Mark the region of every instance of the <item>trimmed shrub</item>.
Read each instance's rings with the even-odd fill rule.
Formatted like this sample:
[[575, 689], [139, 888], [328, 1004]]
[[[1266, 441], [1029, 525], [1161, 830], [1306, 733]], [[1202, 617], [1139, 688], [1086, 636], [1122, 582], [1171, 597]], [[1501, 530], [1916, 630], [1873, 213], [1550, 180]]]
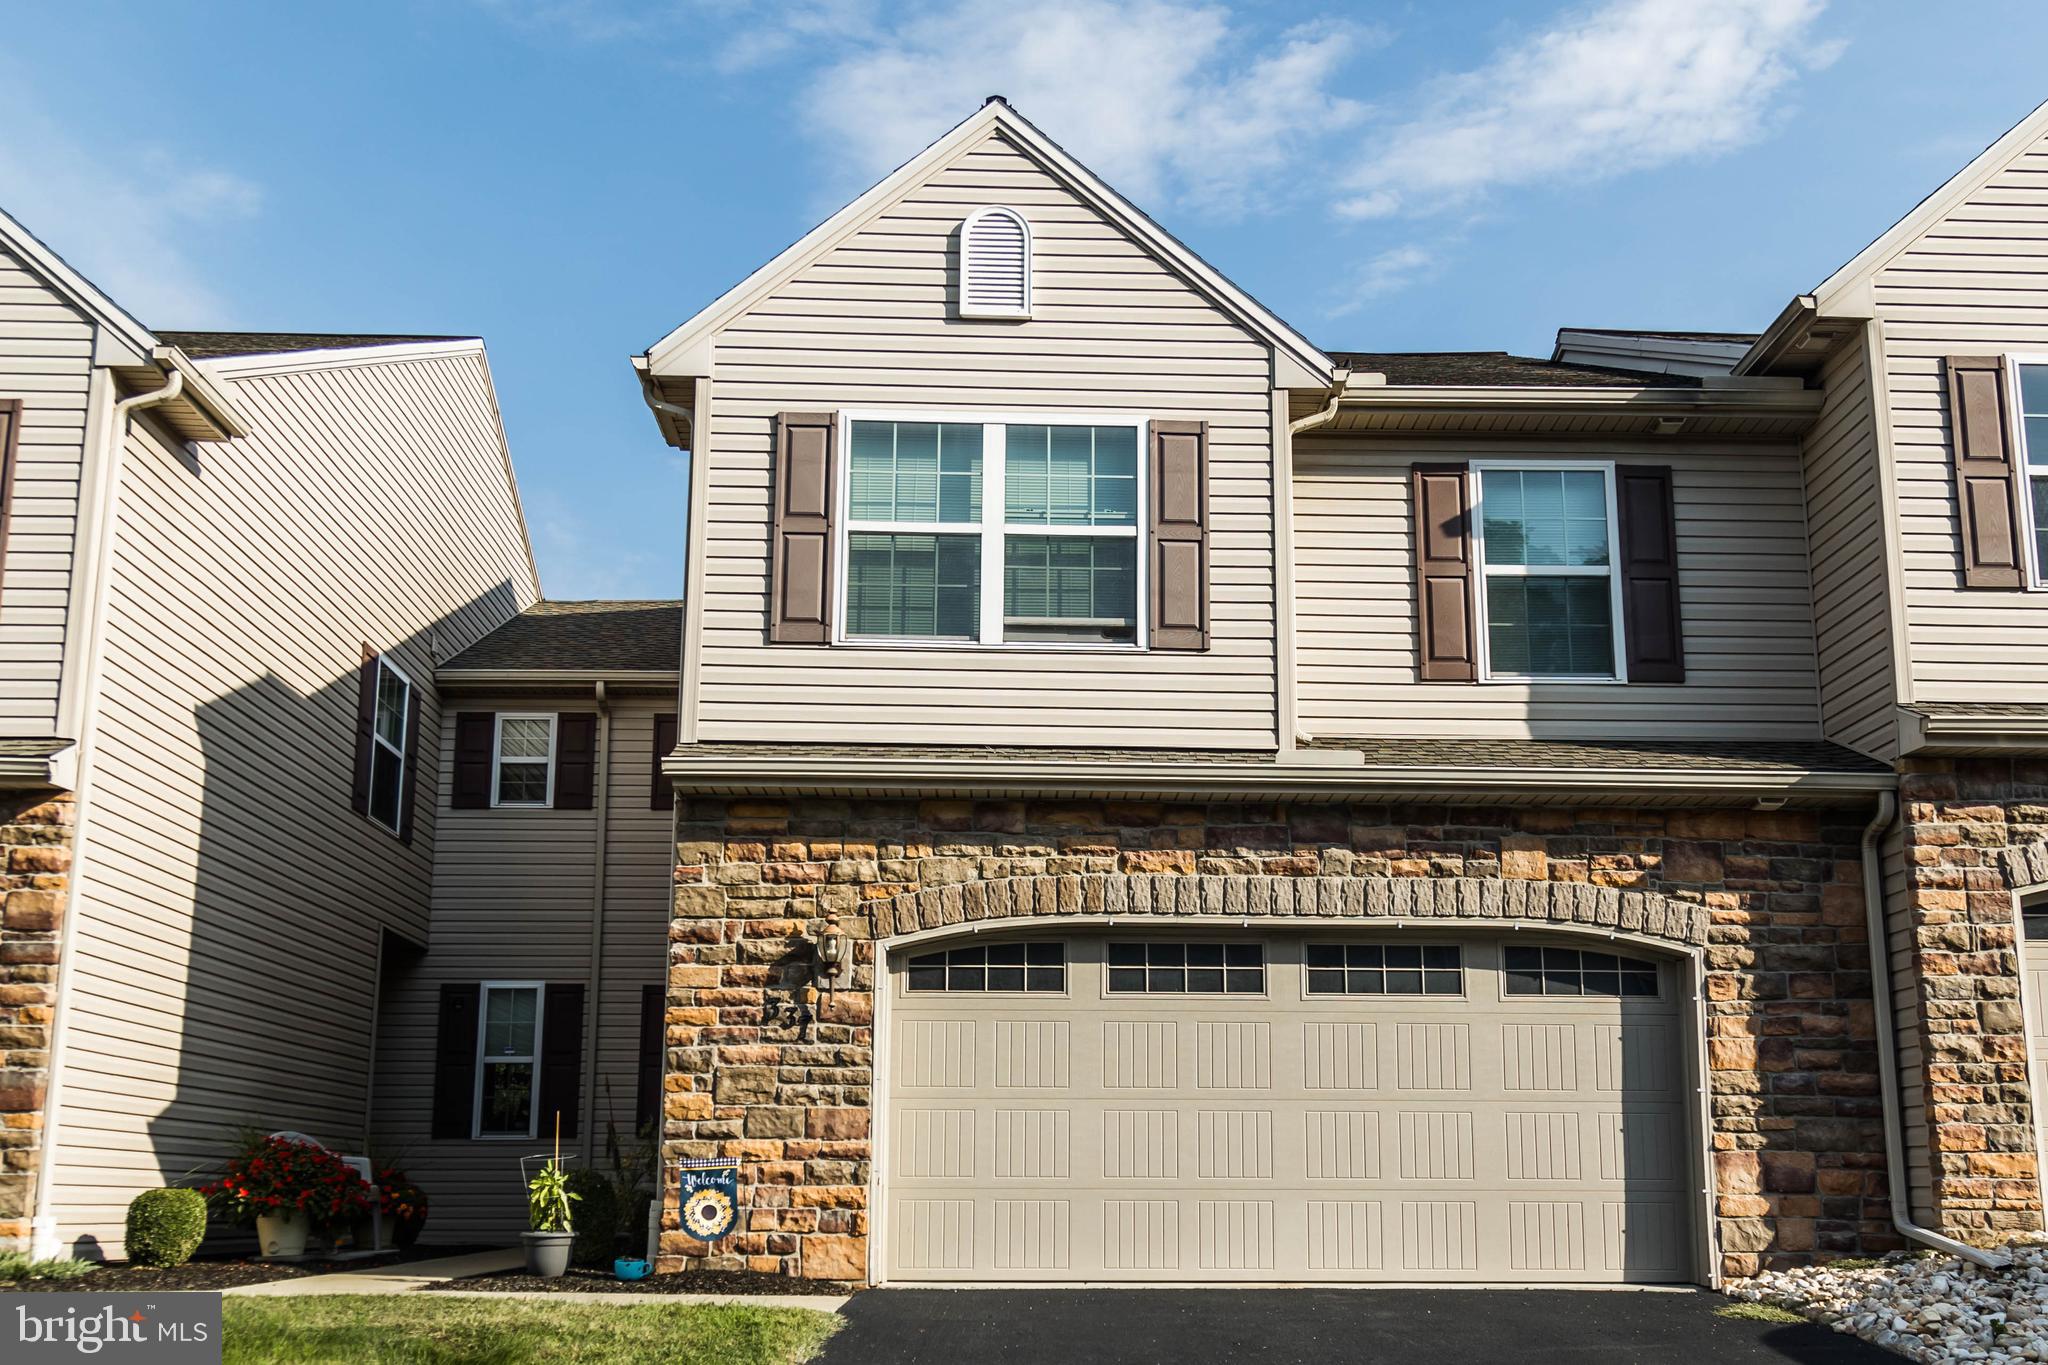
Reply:
[[573, 1258], [579, 1265], [608, 1265], [615, 1256], [615, 1246], [622, 1213], [616, 1193], [609, 1181], [595, 1170], [579, 1169], [569, 1176], [569, 1187], [578, 1198], [575, 1208]]
[[129, 1261], [138, 1266], [169, 1267], [184, 1264], [198, 1248], [206, 1233], [207, 1205], [205, 1197], [195, 1188], [167, 1188], [145, 1191], [132, 1200], [127, 1211], [125, 1243]]

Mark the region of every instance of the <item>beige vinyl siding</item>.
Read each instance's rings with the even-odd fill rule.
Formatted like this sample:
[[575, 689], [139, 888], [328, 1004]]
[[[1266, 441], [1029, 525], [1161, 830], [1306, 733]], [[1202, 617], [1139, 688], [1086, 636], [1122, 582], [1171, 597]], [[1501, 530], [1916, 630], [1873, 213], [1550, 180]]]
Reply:
[[[920, 185], [716, 337], [705, 546], [700, 738], [794, 741], [1038, 743], [1252, 747], [1275, 743], [1275, 653], [1270, 349], [1008, 142], [995, 135]], [[1210, 423], [1212, 646], [1205, 654], [766, 646], [770, 463], [774, 414], [786, 410], [841, 410], [854, 407], [970, 411], [1113, 412]], [[953, 320], [949, 241], [968, 211], [993, 202], [1022, 210], [1033, 230], [1034, 316], [1023, 323]]]
[[[380, 1144], [406, 1153], [408, 1169], [433, 1200], [429, 1237], [445, 1241], [509, 1237], [525, 1227], [517, 1158], [548, 1145], [504, 1140], [434, 1140], [431, 1135], [438, 1001], [442, 984], [505, 979], [589, 984], [597, 822], [596, 811], [450, 810], [453, 720], [444, 726], [431, 950], [387, 986], [379, 1029], [379, 1085], [375, 1124]], [[615, 700], [609, 726], [605, 925], [601, 980], [585, 1002], [596, 1001], [598, 1072], [584, 1077], [586, 1104], [594, 1086], [597, 1122], [567, 1147], [585, 1161], [602, 1156], [607, 1113], [615, 1113], [622, 1139], [633, 1130], [641, 987], [663, 982], [673, 817], [649, 808], [653, 716], [674, 709], [673, 698]], [[451, 700], [446, 711], [593, 711], [588, 691], [582, 695]]]
[[[1315, 738], [1426, 734], [1551, 738], [1585, 737], [1810, 738], [1819, 730], [1815, 654], [1797, 452], [1787, 448], [1753, 444], [1659, 443], [1654, 449], [1597, 441], [1454, 442], [1402, 437], [1338, 436], [1298, 439], [1295, 450], [1297, 668], [1301, 729]], [[1410, 477], [1412, 463], [1525, 458], [1612, 459], [1624, 463], [1668, 464], [1673, 471], [1687, 681], [1681, 685], [1421, 683], [1416, 678], [1416, 617]]]
[[[104, 669], [78, 879], [53, 1199], [61, 1236], [118, 1251], [124, 1205], [135, 1192], [214, 1162], [239, 1125], [296, 1129], [359, 1151], [370, 1076], [371, 1024], [381, 930], [424, 939], [435, 836], [432, 771], [442, 724], [432, 690], [432, 648], [459, 649], [536, 597], [480, 351], [436, 359], [225, 381], [255, 434], [192, 454], [139, 421], [127, 443], [103, 635]], [[350, 809], [360, 655], [364, 642], [387, 650], [423, 695], [417, 833], [410, 848]]]
[[1884, 342], [1898, 485], [1901, 549], [1914, 700], [2048, 702], [2048, 592], [1963, 589], [1941, 357], [1952, 354], [2048, 353], [2048, 138], [2022, 155], [1884, 266], [1873, 282]]
[[1897, 750], [1895, 653], [1888, 589], [1893, 569], [1887, 558], [1881, 460], [1867, 353], [1860, 338], [1851, 338], [1831, 357], [1820, 378], [1825, 391], [1824, 409], [1801, 445], [1817, 637], [1823, 730], [1828, 738], [1880, 758], [1891, 759]]
[[95, 324], [7, 249], [0, 246], [0, 398], [21, 399], [23, 409], [3, 573], [0, 577], [0, 736], [51, 736], [55, 729], [82, 470]]

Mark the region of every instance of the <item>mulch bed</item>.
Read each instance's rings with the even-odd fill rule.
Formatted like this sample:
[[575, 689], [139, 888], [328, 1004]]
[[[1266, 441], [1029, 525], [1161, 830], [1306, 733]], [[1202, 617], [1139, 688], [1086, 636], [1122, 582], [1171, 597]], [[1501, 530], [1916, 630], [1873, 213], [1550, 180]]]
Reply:
[[379, 1257], [347, 1261], [272, 1262], [237, 1256], [199, 1258], [175, 1268], [146, 1268], [119, 1261], [105, 1263], [86, 1276], [65, 1280], [0, 1280], [0, 1290], [7, 1292], [156, 1292], [178, 1290], [217, 1291], [235, 1287], [334, 1273], [346, 1273], [491, 1249], [481, 1245], [421, 1246]]
[[626, 1294], [693, 1293], [739, 1296], [852, 1293], [858, 1286], [839, 1282], [799, 1279], [760, 1272], [731, 1270], [700, 1270], [651, 1275], [638, 1281], [619, 1281], [607, 1268], [573, 1267], [560, 1278], [538, 1278], [519, 1269], [428, 1285], [425, 1290], [479, 1290], [497, 1292], [606, 1292]]

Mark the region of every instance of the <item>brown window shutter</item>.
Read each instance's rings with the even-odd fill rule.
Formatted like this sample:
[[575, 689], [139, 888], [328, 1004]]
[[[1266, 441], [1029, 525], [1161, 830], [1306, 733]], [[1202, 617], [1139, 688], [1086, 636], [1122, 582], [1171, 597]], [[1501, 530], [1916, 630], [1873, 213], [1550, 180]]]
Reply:
[[496, 715], [492, 712], [461, 712], [456, 715], [455, 746], [451, 808], [456, 809], [485, 809], [491, 806]]
[[545, 988], [537, 1101], [537, 1133], [551, 1136], [559, 1114], [561, 1136], [569, 1139], [578, 1135], [581, 1104], [585, 986], [580, 983], [548, 983]]
[[557, 716], [556, 755], [553, 808], [563, 810], [589, 810], [593, 808], [596, 758], [596, 717], [594, 713], [563, 713]]
[[642, 986], [640, 1005], [639, 1040], [636, 1076], [635, 1131], [639, 1132], [658, 1122], [660, 1115], [660, 1097], [664, 1056], [665, 1012], [665, 988], [658, 983]]
[[379, 671], [379, 655], [366, 642], [362, 647], [359, 675], [358, 711], [356, 721], [354, 775], [350, 803], [357, 814], [368, 815], [371, 782], [377, 682]]
[[422, 711], [422, 700], [418, 687], [408, 688], [405, 743], [400, 801], [400, 839], [408, 845], [414, 838], [418, 759], [420, 751], [419, 734]]
[[1623, 625], [1628, 680], [1632, 683], [1683, 683], [1684, 667], [1672, 476], [1669, 466], [1618, 466], [1615, 471], [1619, 529]]
[[2029, 524], [2024, 502], [2024, 480], [2017, 460], [2004, 357], [1951, 356], [1946, 359], [1950, 422], [1964, 587], [1971, 588], [2019, 588], [2025, 586], [2024, 529]]
[[1476, 681], [1474, 562], [1468, 470], [1464, 464], [1415, 464], [1411, 470], [1417, 593], [1418, 677], [1426, 681]]
[[678, 742], [678, 716], [673, 713], [661, 713], [654, 716], [650, 809], [659, 810], [671, 809], [674, 804], [674, 788], [662, 771], [663, 760], [676, 749]]
[[836, 414], [786, 412], [778, 415], [772, 505], [770, 642], [785, 643], [826, 643], [831, 639], [832, 582], [831, 509], [836, 439]]
[[467, 1139], [473, 1135], [480, 1000], [480, 984], [448, 983], [440, 988], [430, 1135], [436, 1139]]
[[1206, 422], [1160, 420], [1150, 424], [1150, 548], [1149, 635], [1151, 648], [1165, 650], [1207, 650], [1210, 631], [1207, 460]]

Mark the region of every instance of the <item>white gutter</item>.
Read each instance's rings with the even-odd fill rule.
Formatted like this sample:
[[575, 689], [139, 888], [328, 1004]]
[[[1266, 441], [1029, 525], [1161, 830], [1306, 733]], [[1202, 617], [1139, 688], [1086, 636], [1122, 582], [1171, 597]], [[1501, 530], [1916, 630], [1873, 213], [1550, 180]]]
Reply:
[[610, 733], [611, 715], [604, 681], [594, 683], [596, 712], [596, 764], [594, 776], [594, 862], [592, 880], [592, 906], [585, 1027], [583, 1149], [587, 1168], [594, 1168], [598, 1078], [599, 1030], [607, 882]]
[[1879, 794], [1876, 812], [1862, 834], [1861, 849], [1876, 1026], [1887, 1167], [1893, 1224], [1904, 1237], [1987, 1269], [2002, 1269], [2011, 1263], [2009, 1255], [1974, 1247], [1912, 1222], [1909, 1184], [1906, 1169], [1888, 942], [1878, 841], [1894, 820], [1898, 807], [1895, 795], [1888, 791]]
[[75, 645], [86, 653], [80, 676], [80, 732], [77, 745], [76, 810], [71, 869], [59, 939], [58, 977], [53, 1008], [41, 1151], [39, 1155], [31, 1230], [31, 1257], [42, 1260], [62, 1255], [52, 1203], [59, 1134], [59, 1114], [68, 1031], [69, 1001], [75, 978], [75, 937], [89, 844], [92, 788], [96, 767], [103, 665], [103, 640], [117, 528], [121, 479], [129, 418], [138, 410], [178, 398], [185, 386], [184, 370], [173, 368], [162, 387], [115, 402], [105, 434], [101, 497], [93, 515], [100, 529], [97, 550], [91, 561], [90, 607]]
[[503, 668], [497, 669], [442, 669], [435, 672], [435, 684], [440, 687], [482, 687], [515, 684], [549, 686], [581, 691], [594, 681], [617, 687], [649, 686], [654, 687], [675, 686], [679, 675], [677, 670], [615, 670]]

